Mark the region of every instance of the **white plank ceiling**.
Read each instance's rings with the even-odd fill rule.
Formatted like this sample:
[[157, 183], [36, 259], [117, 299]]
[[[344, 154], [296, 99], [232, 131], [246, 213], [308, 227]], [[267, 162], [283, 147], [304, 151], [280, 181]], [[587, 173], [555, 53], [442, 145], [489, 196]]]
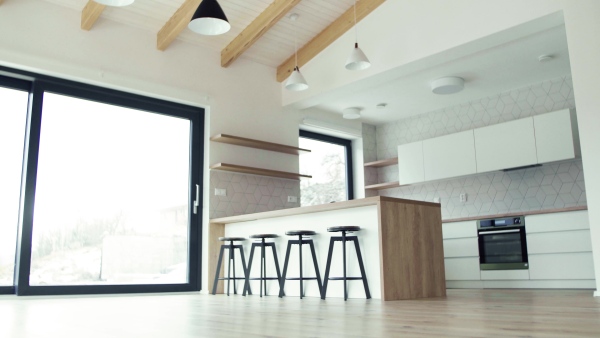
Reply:
[[[240, 57], [275, 68], [294, 53], [294, 34], [297, 34], [298, 49], [309, 41], [346, 11], [353, 6], [354, 0], [303, 0], [284, 18], [276, 24]], [[125, 7], [106, 7], [96, 25], [111, 24], [110, 21], [146, 30], [151, 34], [156, 34], [182, 4], [184, 0], [136, 0], [133, 4]], [[204, 47], [219, 52], [225, 47], [247, 26], [263, 11], [271, 4], [273, 0], [218, 0], [232, 27], [228, 33], [218, 36], [203, 36], [186, 29], [180, 34], [174, 43], [188, 43]], [[88, 0], [46, 0], [45, 1], [74, 9], [81, 12]], [[299, 13], [299, 18], [295, 23], [288, 19], [290, 13]]]

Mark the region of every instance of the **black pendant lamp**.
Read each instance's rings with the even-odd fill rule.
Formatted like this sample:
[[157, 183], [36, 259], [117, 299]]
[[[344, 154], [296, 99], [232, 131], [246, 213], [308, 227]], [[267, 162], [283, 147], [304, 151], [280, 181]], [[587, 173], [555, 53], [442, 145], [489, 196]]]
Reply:
[[198, 7], [187, 27], [196, 33], [204, 35], [218, 35], [223, 34], [229, 31], [231, 27], [226, 16], [217, 0], [203, 0]]

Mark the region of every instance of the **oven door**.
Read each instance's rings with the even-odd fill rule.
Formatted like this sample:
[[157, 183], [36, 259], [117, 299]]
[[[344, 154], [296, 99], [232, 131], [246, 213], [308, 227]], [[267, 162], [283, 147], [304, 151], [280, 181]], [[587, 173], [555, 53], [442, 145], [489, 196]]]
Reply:
[[480, 270], [501, 270], [528, 269], [528, 258], [526, 242], [525, 226], [508, 229], [501, 229], [479, 230], [478, 233], [480, 260]]

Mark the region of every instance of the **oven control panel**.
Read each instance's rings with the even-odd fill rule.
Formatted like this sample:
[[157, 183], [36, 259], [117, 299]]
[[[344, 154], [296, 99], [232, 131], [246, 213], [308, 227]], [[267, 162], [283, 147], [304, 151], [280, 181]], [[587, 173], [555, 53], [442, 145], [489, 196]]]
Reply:
[[514, 217], [510, 217], [491, 219], [479, 220], [477, 221], [478, 229], [487, 229], [503, 227], [511, 227], [524, 226], [524, 216], [515, 216]]

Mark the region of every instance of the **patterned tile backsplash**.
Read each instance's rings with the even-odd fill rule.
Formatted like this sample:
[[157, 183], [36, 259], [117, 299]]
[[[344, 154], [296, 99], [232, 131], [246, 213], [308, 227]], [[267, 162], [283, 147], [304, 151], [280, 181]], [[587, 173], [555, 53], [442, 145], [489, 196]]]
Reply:
[[[508, 172], [495, 172], [383, 190], [378, 195], [429, 201], [433, 201], [433, 197], [441, 197], [442, 215], [444, 219], [512, 212], [547, 209], [587, 205], [581, 159], [544, 165], [539, 167]], [[397, 157], [397, 145], [409, 143], [531, 116], [567, 108], [575, 108], [571, 77], [567, 76], [505, 92], [496, 95], [416, 116], [376, 127], [376, 147], [377, 159]], [[397, 165], [377, 169], [378, 182], [398, 181]], [[463, 203], [458, 199], [461, 193], [467, 194], [467, 201]], [[373, 156], [365, 154], [365, 158]]]
[[[209, 205], [209, 218], [214, 218], [246, 214], [296, 207], [300, 207], [300, 186], [299, 181], [260, 176], [241, 174], [213, 170], [210, 172]], [[215, 196], [215, 189], [226, 189], [226, 196]], [[296, 196], [298, 203], [287, 203], [287, 196]]]

